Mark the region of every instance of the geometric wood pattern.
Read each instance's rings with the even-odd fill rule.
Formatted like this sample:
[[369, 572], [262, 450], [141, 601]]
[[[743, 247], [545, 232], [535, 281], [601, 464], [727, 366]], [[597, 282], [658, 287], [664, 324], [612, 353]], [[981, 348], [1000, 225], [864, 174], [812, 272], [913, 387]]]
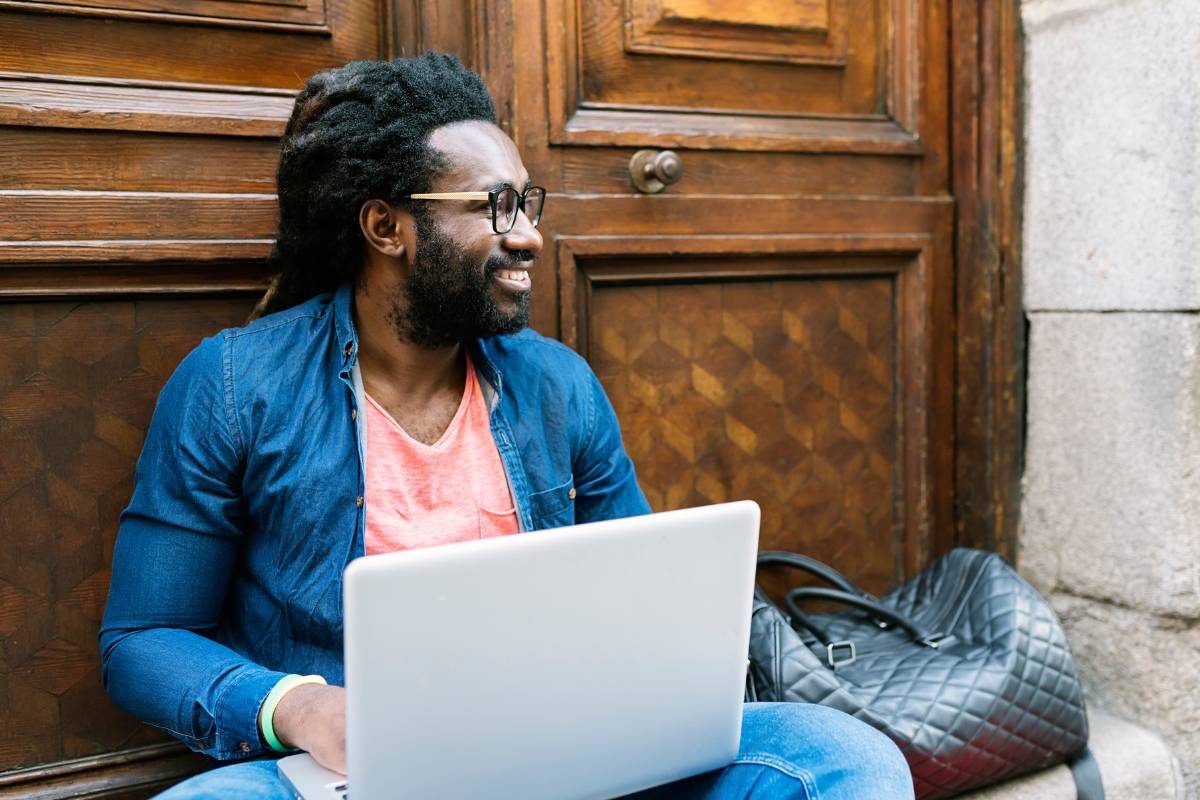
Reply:
[[894, 283], [889, 275], [865, 279], [844, 277], [605, 288], [594, 292], [591, 311], [596, 321], [595, 340], [588, 355], [615, 407], [642, 486], [656, 511], [751, 498], [762, 507], [760, 549], [790, 548], [802, 541], [804, 551], [830, 562], [850, 565], [857, 579], [876, 588], [888, 586], [899, 566], [898, 495]]
[[949, 464], [932, 455], [945, 450], [949, 416], [932, 412], [949, 407], [948, 382], [937, 380], [937, 367], [950, 359], [945, 340], [928, 337], [949, 288], [932, 254], [930, 234], [895, 234], [887, 236], [801, 235], [771, 237], [557, 237], [562, 338], [588, 359], [611, 397], [643, 489], [656, 511], [743, 498], [755, 499], [763, 510], [760, 547], [801, 551], [830, 562], [875, 591], [883, 591], [910, 576], [934, 554], [947, 549]]
[[133, 471], [158, 392], [179, 362], [204, 336], [243, 322], [254, 300], [248, 297], [0, 304], [0, 526], [5, 542], [0, 549], [0, 771], [168, 740], [167, 736], [133, 719], [110, 704], [100, 682], [97, 631], [106, 596], [119, 514], [129, 500], [133, 486]]

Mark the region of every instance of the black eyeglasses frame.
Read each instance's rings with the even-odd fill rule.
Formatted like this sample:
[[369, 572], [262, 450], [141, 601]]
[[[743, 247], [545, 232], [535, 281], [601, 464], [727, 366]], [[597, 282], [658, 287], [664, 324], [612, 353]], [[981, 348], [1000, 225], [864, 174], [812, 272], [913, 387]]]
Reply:
[[[495, 234], [502, 235], [511, 232], [520, 213], [525, 210], [527, 198], [531, 192], [541, 192], [541, 198], [536, 217], [529, 218], [532, 225], [537, 227], [545, 205], [546, 190], [540, 186], [527, 186], [524, 191], [518, 191], [515, 187], [507, 186], [488, 191], [466, 192], [420, 193], [409, 195], [409, 199], [418, 200], [481, 200], [486, 198], [489, 202], [493, 230]], [[499, 200], [503, 192], [513, 192], [517, 197], [517, 212], [504, 230], [500, 230], [499, 221]]]

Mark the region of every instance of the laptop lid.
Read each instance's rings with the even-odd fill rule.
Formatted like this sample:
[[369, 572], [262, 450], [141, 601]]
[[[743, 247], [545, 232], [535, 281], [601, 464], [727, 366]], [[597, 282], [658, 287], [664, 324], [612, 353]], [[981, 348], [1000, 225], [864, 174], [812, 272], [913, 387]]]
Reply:
[[745, 501], [358, 559], [346, 569], [345, 596], [348, 770], [355, 798], [612, 798], [723, 766], [733, 759], [739, 742], [759, 520], [758, 505]]

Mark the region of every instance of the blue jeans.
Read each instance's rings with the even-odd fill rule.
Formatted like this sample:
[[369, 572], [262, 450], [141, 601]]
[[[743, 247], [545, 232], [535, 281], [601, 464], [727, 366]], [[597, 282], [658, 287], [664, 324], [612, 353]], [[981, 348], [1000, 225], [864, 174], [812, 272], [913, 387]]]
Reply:
[[[844, 713], [821, 706], [792, 703], [756, 703], [745, 707], [740, 749], [731, 766], [629, 796], [641, 800], [728, 800], [751, 798], [758, 800], [912, 800], [913, 785], [908, 766], [897, 747], [884, 735]], [[218, 798], [246, 798], [250, 800], [293, 800], [278, 776], [274, 760], [257, 760], [224, 767], [193, 777], [158, 796], [163, 800], [214, 800]]]

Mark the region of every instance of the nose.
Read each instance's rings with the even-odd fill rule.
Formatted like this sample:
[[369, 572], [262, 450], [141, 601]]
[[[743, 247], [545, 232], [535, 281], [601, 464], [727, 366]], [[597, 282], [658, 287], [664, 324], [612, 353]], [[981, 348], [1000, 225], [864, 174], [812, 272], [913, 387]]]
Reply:
[[503, 247], [507, 250], [513, 251], [524, 250], [531, 252], [535, 257], [541, 252], [543, 245], [543, 239], [539, 231], [533, 225], [522, 208], [518, 213], [516, 221], [511, 231], [504, 235], [503, 242]]

